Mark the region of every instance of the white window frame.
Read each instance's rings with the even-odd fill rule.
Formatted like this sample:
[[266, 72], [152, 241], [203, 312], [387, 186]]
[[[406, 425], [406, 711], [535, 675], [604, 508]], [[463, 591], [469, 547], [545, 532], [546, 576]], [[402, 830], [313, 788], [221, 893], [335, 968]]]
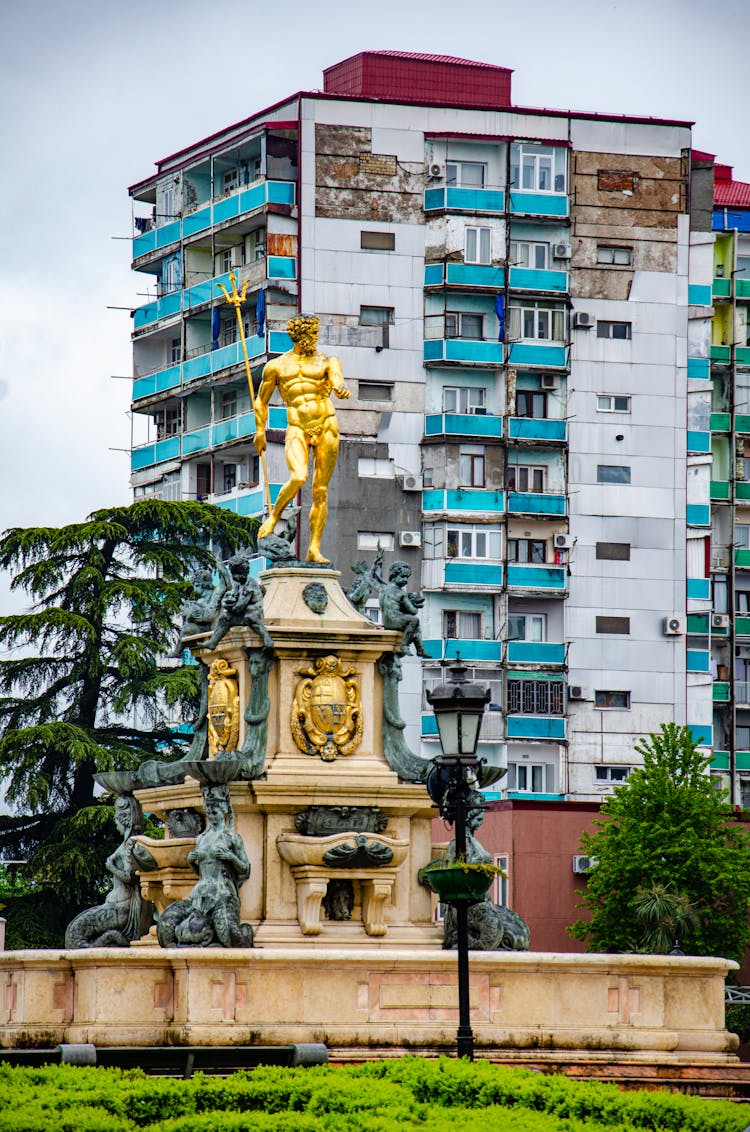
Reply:
[[[630, 710], [631, 704], [631, 695], [630, 691], [614, 689], [596, 689], [594, 695], [594, 706], [596, 710], [610, 711], [619, 710], [619, 711]], [[625, 696], [625, 704], [610, 704], [597, 702], [597, 697], [612, 696], [610, 695]]]
[[601, 266], [632, 267], [632, 258], [633, 248], [629, 246], [615, 245], [597, 245], [597, 265]]
[[[560, 304], [555, 305], [541, 301], [527, 300], [511, 303], [509, 308], [508, 331], [508, 339], [534, 342], [539, 341], [554, 343], [565, 343], [566, 315], [565, 308]], [[548, 333], [541, 333], [545, 328], [545, 322]], [[531, 335], [526, 334], [527, 329], [531, 329]]]
[[[520, 641], [532, 643], [544, 643], [547, 639], [547, 618], [546, 614], [533, 613], [508, 613], [508, 642]], [[523, 628], [523, 636], [521, 636], [511, 633], [511, 618], [516, 619], [522, 619], [524, 623]], [[529, 635], [529, 627], [531, 623], [536, 623], [538, 627], [540, 635]]]
[[[492, 264], [492, 229], [488, 227], [483, 227], [467, 225], [465, 229], [464, 261], [468, 264]], [[474, 248], [469, 250], [472, 243]]]
[[[464, 415], [487, 415], [487, 389], [483, 386], [468, 386], [444, 386], [442, 390], [442, 412], [447, 414]], [[445, 402], [451, 399], [455, 394], [456, 408], [447, 407]]]
[[218, 420], [224, 420], [231, 419], [238, 415], [238, 392], [234, 389], [220, 391], [219, 400], [219, 409]]
[[[632, 322], [624, 320], [616, 320], [599, 319], [596, 324], [597, 332], [597, 338], [610, 341], [628, 341], [632, 340]], [[622, 335], [613, 333], [616, 327], [624, 327], [626, 332]]]
[[[475, 341], [484, 340], [485, 326], [485, 316], [480, 312], [446, 311], [444, 315], [444, 335], [445, 339], [454, 338]], [[479, 334], [469, 334], [465, 332], [467, 319], [479, 320]]]
[[[564, 195], [567, 191], [567, 148], [560, 146], [547, 146], [534, 143], [515, 142], [511, 144], [511, 191], [542, 193], [553, 195]], [[541, 171], [548, 161], [550, 181], [549, 188], [540, 187]], [[532, 180], [534, 184], [524, 184], [526, 168], [533, 170]]]
[[502, 853], [494, 855], [494, 862], [495, 866], [503, 870], [504, 876], [500, 873], [497, 874], [492, 889], [492, 899], [495, 904], [502, 907], [508, 908], [509, 888], [510, 883], [509, 860], [509, 854]]
[[459, 450], [459, 484], [463, 487], [469, 487], [484, 488], [486, 484], [486, 451], [484, 445], [460, 445]]
[[[523, 761], [518, 762], [509, 762], [509, 774], [508, 791], [515, 793], [537, 794], [550, 793], [553, 791], [549, 788], [549, 779], [553, 770], [550, 763], [535, 763]], [[541, 779], [540, 785], [541, 789], [534, 789], [535, 770]], [[523, 772], [524, 783], [522, 786], [519, 780], [521, 776], [519, 772]]]
[[610, 764], [609, 765], [595, 764], [592, 769], [592, 772], [595, 785], [602, 786], [609, 786], [618, 785], [626, 781], [633, 769], [633, 766], [626, 766]]
[[[479, 189], [484, 189], [487, 184], [487, 171], [488, 167], [486, 162], [471, 161], [448, 158], [446, 162], [446, 185], [451, 186]], [[475, 180], [465, 180], [466, 172], [469, 167], [481, 170], [481, 183], [477, 184]]]
[[[492, 561], [500, 561], [502, 557], [502, 529], [498, 526], [470, 524], [446, 523], [444, 527], [445, 547], [445, 557], [453, 559], [470, 559]], [[451, 553], [453, 542], [451, 535], [455, 536], [456, 553]], [[494, 548], [498, 553], [490, 553]]]
[[222, 175], [222, 189], [223, 195], [230, 195], [238, 190], [240, 183], [240, 172], [238, 167], [235, 166], [224, 171]]
[[[519, 240], [513, 240], [510, 244], [510, 255], [511, 265], [530, 270], [547, 270], [549, 266], [550, 244], [545, 242]], [[542, 262], [537, 262], [537, 258], [541, 258]]]
[[[485, 610], [457, 609], [442, 609], [442, 637], [447, 640], [475, 640], [484, 639], [484, 620]], [[465, 617], [478, 618], [478, 633], [469, 635], [462, 631], [462, 622]], [[455, 617], [455, 635], [449, 635], [448, 617]]]
[[[548, 465], [514, 464], [508, 464], [508, 490], [520, 493], [543, 494], [547, 492], [548, 472]], [[534, 480], [541, 474], [542, 488], [533, 487]], [[515, 482], [511, 487], [511, 475]]]
[[358, 478], [364, 478], [393, 479], [395, 475], [393, 462], [388, 457], [358, 457]]
[[395, 548], [395, 535], [391, 532], [376, 532], [359, 530], [357, 533], [357, 549], [362, 550], [377, 550], [379, 544], [381, 549], [385, 551], [393, 551]]
[[[548, 544], [547, 540], [543, 539], [527, 537], [508, 537], [508, 561], [513, 563], [539, 565], [547, 563]], [[541, 562], [536, 562], [536, 560], [528, 557], [529, 551], [534, 544], [542, 546], [544, 556]], [[526, 558], [511, 557], [511, 545], [513, 544], [517, 553], [519, 547], [523, 545], [526, 549]]]
[[[598, 394], [596, 411], [599, 412], [630, 414], [632, 401], [630, 395], [606, 394]], [[624, 408], [617, 405], [617, 401], [626, 401], [628, 405]]]
[[170, 339], [168, 350], [170, 364], [178, 364], [182, 358], [182, 342], [180, 337], [177, 337]]
[[[491, 696], [488, 711], [501, 711], [503, 685], [503, 674], [501, 669], [467, 666], [466, 679], [489, 688]], [[426, 697], [426, 691], [432, 691], [439, 684], [445, 684], [445, 669], [433, 664], [423, 669], [422, 710], [426, 712], [432, 710]]]

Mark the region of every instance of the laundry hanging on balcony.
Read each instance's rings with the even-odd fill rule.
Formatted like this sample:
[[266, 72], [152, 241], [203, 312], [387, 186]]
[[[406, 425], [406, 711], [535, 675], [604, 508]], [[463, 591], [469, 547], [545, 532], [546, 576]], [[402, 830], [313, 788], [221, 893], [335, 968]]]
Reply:
[[503, 342], [505, 334], [505, 297], [501, 294], [497, 294], [495, 298], [495, 307], [498, 320], [498, 340]]
[[220, 307], [215, 305], [212, 309], [211, 334], [212, 339], [211, 348], [213, 350], [217, 350], [219, 343], [219, 338], [221, 330], [221, 320]]
[[261, 289], [258, 294], [256, 305], [256, 332], [258, 336], [263, 335], [265, 330], [266, 308], [265, 291]]

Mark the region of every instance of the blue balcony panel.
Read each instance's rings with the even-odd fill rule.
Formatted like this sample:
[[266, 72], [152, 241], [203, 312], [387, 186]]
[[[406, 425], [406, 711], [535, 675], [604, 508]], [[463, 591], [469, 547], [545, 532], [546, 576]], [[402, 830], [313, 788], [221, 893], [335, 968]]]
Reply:
[[708, 600], [710, 597], [710, 579], [704, 578], [687, 578], [687, 597], [696, 600]]
[[710, 526], [711, 522], [710, 505], [696, 504], [687, 504], [686, 509], [686, 521], [688, 526]]
[[502, 418], [497, 416], [473, 414], [428, 414], [425, 419], [425, 435], [429, 436], [438, 435], [450, 435], [492, 437], [502, 438]]
[[[269, 334], [269, 343], [268, 348], [270, 353], [283, 353], [291, 349], [293, 344], [291, 339], [285, 331], [275, 331], [271, 330]], [[257, 354], [263, 353], [262, 348]]]
[[567, 195], [528, 192], [522, 191], [510, 191], [510, 212], [528, 214], [567, 217], [569, 209]]
[[696, 431], [688, 430], [687, 435], [687, 450], [689, 453], [700, 454], [710, 453], [711, 449], [711, 435], [709, 431]]
[[561, 664], [565, 663], [565, 655], [566, 647], [564, 643], [520, 641], [509, 641], [507, 647], [507, 660], [512, 663]]
[[706, 650], [696, 650], [688, 649], [686, 653], [686, 665], [688, 672], [707, 673], [710, 671], [710, 652]]
[[178, 290], [134, 310], [134, 329], [138, 329], [154, 321], [180, 314], [182, 307], [182, 293]]
[[212, 431], [212, 442], [214, 446], [244, 437], [255, 435], [255, 415], [251, 412], [214, 424]]
[[199, 451], [207, 450], [211, 444], [211, 429], [209, 425], [205, 427], [182, 434], [182, 450], [183, 456], [187, 456]]
[[562, 740], [566, 734], [566, 722], [564, 717], [508, 715], [506, 719], [506, 733], [508, 738], [528, 738]]
[[516, 365], [529, 365], [559, 368], [565, 368], [567, 363], [567, 346], [560, 344], [537, 342], [512, 342], [509, 348], [509, 363]]
[[691, 734], [693, 742], [700, 746], [711, 746], [713, 729], [711, 724], [688, 724]]
[[693, 305], [712, 306], [712, 289], [710, 284], [704, 285], [689, 284], [688, 289], [688, 301], [689, 305]]
[[564, 516], [566, 512], [566, 496], [547, 493], [518, 492], [508, 491], [508, 513], [536, 514], [543, 515]]
[[435, 286], [441, 286], [444, 281], [444, 264], [441, 263], [425, 264], [424, 277], [424, 287]]
[[565, 442], [567, 435], [567, 422], [563, 420], [522, 417], [508, 417], [508, 434], [510, 439], [527, 440], [540, 440]]
[[433, 339], [424, 341], [424, 361], [449, 361], [468, 364], [501, 365], [503, 361], [503, 342], [488, 340], [451, 338], [452, 339]]
[[136, 379], [133, 386], [133, 401], [180, 386], [181, 381], [181, 367], [177, 365]]
[[155, 229], [155, 246], [157, 250], [168, 246], [180, 240], [181, 230], [181, 225], [180, 220], [175, 220]]
[[445, 273], [446, 283], [450, 286], [473, 286], [497, 289], [502, 289], [504, 285], [504, 269], [496, 266], [479, 264], [447, 263]]
[[212, 222], [211, 206], [210, 204], [183, 217], [183, 237], [186, 238], [196, 234], [210, 227]]
[[467, 584], [486, 586], [500, 586], [502, 582], [502, 565], [495, 563], [490, 563], [447, 561], [445, 565], [444, 578], [446, 584]]
[[430, 489], [422, 493], [422, 510], [426, 512], [434, 511], [488, 513], [497, 514], [504, 513], [505, 504], [503, 491], [468, 489]]
[[455, 186], [446, 186], [426, 189], [424, 196], [424, 211], [445, 210], [452, 210], [482, 213], [500, 213], [504, 211], [505, 198], [503, 190], [498, 190], [474, 188], [463, 188]]
[[568, 289], [568, 275], [567, 271], [551, 270], [541, 270], [512, 267], [510, 271], [510, 290], [555, 292], [566, 293]]
[[231, 283], [228, 272], [194, 285], [184, 291], [184, 309], [188, 310], [205, 303], [215, 300], [223, 301], [224, 297], [220, 288], [220, 284], [231, 291]]
[[267, 265], [267, 274], [269, 278], [296, 279], [297, 273], [296, 258], [284, 256], [268, 256]]
[[[229, 498], [216, 501], [215, 505], [243, 516], [261, 515], [265, 505], [264, 491], [260, 488], [256, 488], [244, 493], [240, 493]], [[269, 489], [272, 502], [276, 501], [282, 485], [278, 483], [270, 483]], [[258, 573], [266, 559], [258, 559], [261, 564], [258, 568]], [[252, 574], [257, 577], [257, 572]]]
[[703, 379], [710, 379], [710, 362], [708, 358], [687, 357], [687, 374], [688, 378]]
[[421, 719], [421, 735], [427, 737], [437, 737], [438, 735], [437, 721], [435, 716], [430, 713], [423, 713]]
[[180, 453], [180, 436], [175, 436], [131, 450], [131, 469], [135, 471], [145, 467], [171, 460], [179, 459]]
[[543, 589], [549, 591], [564, 591], [566, 586], [566, 567], [519, 564], [508, 564], [508, 586], [527, 589]]
[[[524, 801], [522, 800], [544, 801], [561, 802], [565, 800], [564, 794], [518, 791], [507, 791], [507, 799]], [[494, 795], [497, 797], [502, 797], [502, 795]]]
[[750, 212], [725, 208], [714, 210], [712, 216], [712, 226], [713, 230], [724, 231], [730, 231], [734, 229], [745, 232], [750, 232]]
[[445, 658], [454, 660], [459, 653], [462, 661], [491, 661], [500, 662], [502, 654], [502, 645], [500, 641], [473, 639], [433, 639], [424, 641], [424, 646], [430, 657], [437, 659]]

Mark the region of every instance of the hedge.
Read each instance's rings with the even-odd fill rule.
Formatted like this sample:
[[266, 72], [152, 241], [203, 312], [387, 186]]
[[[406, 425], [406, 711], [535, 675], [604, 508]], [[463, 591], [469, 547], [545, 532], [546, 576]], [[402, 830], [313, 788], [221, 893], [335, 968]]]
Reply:
[[750, 1106], [662, 1092], [621, 1092], [616, 1086], [582, 1082], [479, 1062], [406, 1058], [341, 1068], [320, 1066], [304, 1069], [265, 1067], [221, 1077], [198, 1075], [187, 1081], [151, 1077], [141, 1071], [59, 1066], [37, 1069], [0, 1067], [0, 1132], [325, 1132], [503, 1132], [742, 1132], [750, 1123]]

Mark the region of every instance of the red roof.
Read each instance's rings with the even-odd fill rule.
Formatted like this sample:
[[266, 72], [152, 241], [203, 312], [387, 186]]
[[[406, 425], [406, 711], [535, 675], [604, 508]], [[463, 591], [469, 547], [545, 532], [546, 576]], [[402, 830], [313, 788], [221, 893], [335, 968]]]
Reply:
[[[470, 66], [503, 71], [513, 70], [496, 65], [446, 55], [384, 50], [373, 50], [362, 54], [413, 60], [434, 63], [439, 63]], [[348, 58], [354, 59], [356, 55]], [[347, 59], [340, 62], [347, 62]]]
[[714, 187], [714, 204], [718, 207], [731, 207], [750, 208], [750, 183], [728, 180], [720, 180], [716, 179]]
[[455, 57], [396, 51], [363, 51], [324, 70], [324, 92], [329, 95], [390, 101], [499, 108], [510, 107], [511, 69]]
[[713, 163], [716, 155], [692, 148], [692, 155], [693, 159], [703, 162], [709, 162]]

